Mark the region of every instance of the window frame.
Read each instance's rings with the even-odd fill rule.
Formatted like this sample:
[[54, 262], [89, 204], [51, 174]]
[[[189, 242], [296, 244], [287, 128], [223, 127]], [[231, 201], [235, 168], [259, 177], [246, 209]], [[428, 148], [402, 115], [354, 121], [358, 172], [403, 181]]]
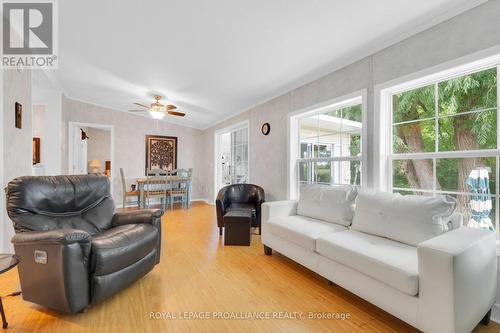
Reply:
[[[361, 172], [360, 187], [367, 187], [368, 172], [367, 163], [368, 150], [367, 139], [367, 90], [363, 89], [352, 93], [328, 100], [318, 104], [288, 113], [287, 135], [288, 141], [287, 158], [288, 162], [287, 183], [288, 192], [286, 197], [290, 200], [294, 200], [298, 198], [299, 192], [299, 179], [298, 166], [301, 161], [316, 162], [355, 161], [360, 161], [361, 165]], [[336, 109], [361, 104], [362, 122], [360, 156], [325, 157], [319, 158], [307, 158], [305, 159], [300, 157], [300, 146], [299, 121], [310, 116], [326, 112], [331, 109]]]
[[[500, 213], [499, 171], [500, 167], [500, 129], [500, 84], [498, 80], [500, 73], [500, 54], [465, 63], [455, 67], [450, 67], [446, 69], [422, 76], [416, 79], [397, 79], [402, 83], [391, 85], [386, 83], [387, 89], [377, 85], [375, 96], [378, 100], [374, 104], [379, 107], [378, 117], [375, 122], [375, 136], [379, 141], [379, 150], [375, 152], [375, 157], [379, 157], [378, 170], [374, 170], [376, 188], [390, 192], [396, 190], [438, 194], [445, 194], [468, 195], [470, 192], [463, 192], [447, 190], [436, 190], [436, 182], [437, 176], [436, 161], [440, 159], [455, 158], [494, 157], [496, 161], [495, 178], [496, 176], [495, 193], [491, 196], [495, 206], [496, 233], [499, 238], [500, 221], [499, 217]], [[438, 83], [496, 67], [497, 75], [497, 100], [496, 106], [497, 136], [496, 149], [488, 149], [461, 151], [438, 151], [439, 142], [437, 121], [443, 118], [438, 116], [438, 105], [434, 109], [434, 115], [431, 119], [435, 121], [436, 138], [435, 143], [435, 151], [431, 152], [405, 153], [393, 153], [393, 131], [394, 127], [393, 100], [394, 95], [427, 86], [434, 85], [435, 93], [434, 100], [438, 101]], [[421, 189], [401, 188], [393, 186], [393, 163], [397, 160], [407, 160], [410, 159], [433, 159], [433, 190]], [[486, 108], [476, 112], [484, 112], [488, 110], [495, 110], [495, 108]]]

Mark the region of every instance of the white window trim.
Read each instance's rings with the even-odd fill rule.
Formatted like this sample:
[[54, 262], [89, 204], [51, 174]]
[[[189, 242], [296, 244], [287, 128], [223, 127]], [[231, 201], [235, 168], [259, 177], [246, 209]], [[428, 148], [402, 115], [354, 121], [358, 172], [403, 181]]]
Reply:
[[288, 113], [287, 130], [287, 158], [288, 162], [287, 173], [287, 199], [292, 200], [298, 198], [297, 179], [297, 161], [301, 159], [296, 158], [298, 155], [299, 142], [298, 121], [308, 116], [319, 113], [323, 110], [345, 106], [359, 102], [362, 106], [362, 124], [363, 122], [361, 137], [361, 158], [356, 156], [307, 159], [310, 161], [337, 161], [360, 160], [362, 165], [361, 176], [361, 186], [366, 188], [368, 175], [367, 162], [367, 157], [369, 153], [367, 150], [367, 111], [367, 89], [363, 89], [358, 91], [322, 102], [311, 106], [293, 111]]
[[[500, 46], [496, 46], [491, 48], [466, 56], [423, 70], [383, 83], [375, 85], [374, 90], [374, 111], [373, 142], [374, 146], [373, 157], [373, 185], [374, 189], [385, 191], [389, 189], [386, 171], [388, 167], [388, 157], [391, 152], [389, 144], [391, 141], [390, 115], [391, 97], [392, 94], [412, 89], [412, 87], [428, 85], [437, 80], [448, 78], [455, 76], [460, 72], [464, 75], [468, 73], [493, 67], [500, 62]], [[500, 131], [500, 125], [497, 121], [497, 125]]]
[[[392, 191], [392, 172], [386, 172], [392, 169], [392, 160], [396, 159], [419, 158], [436, 158], [439, 153], [439, 158], [468, 157], [473, 157], [478, 155], [497, 158], [496, 179], [496, 196], [500, 195], [499, 188], [499, 168], [500, 140], [497, 139], [497, 149], [481, 150], [462, 152], [442, 152], [403, 154], [392, 154], [392, 96], [398, 93], [429, 85], [433, 83], [465, 75], [494, 67], [497, 67], [497, 75], [500, 74], [500, 45], [425, 70], [402, 77], [382, 84], [376, 85], [374, 90], [375, 104], [374, 135], [374, 168], [373, 172], [374, 188], [383, 191]], [[497, 100], [497, 133], [500, 133], [500, 104]], [[496, 220], [499, 221], [500, 208], [497, 204], [496, 215]], [[497, 81], [497, 99], [500, 99], [500, 85]], [[500, 235], [497, 243], [499, 256], [500, 254]]]

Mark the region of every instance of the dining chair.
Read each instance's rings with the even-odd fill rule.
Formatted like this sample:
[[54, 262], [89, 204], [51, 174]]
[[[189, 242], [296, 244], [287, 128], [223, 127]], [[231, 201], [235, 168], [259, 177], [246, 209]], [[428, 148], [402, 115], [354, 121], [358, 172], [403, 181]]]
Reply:
[[189, 189], [191, 182], [192, 173], [193, 169], [192, 168], [188, 169], [176, 169], [177, 177], [182, 178], [179, 179], [169, 192], [170, 206], [173, 211], [173, 205], [176, 200], [176, 198], [180, 198], [181, 206], [186, 209], [190, 207], [189, 196]]
[[148, 208], [150, 207], [150, 198], [159, 198], [161, 206], [163, 209], [167, 203], [168, 179], [166, 175], [161, 175], [157, 176], [155, 175], [151, 176], [148, 170], [146, 178], [146, 182], [144, 188], [145, 203]]
[[147, 174], [151, 176], [159, 176], [168, 175], [168, 171], [167, 170], [159, 169], [151, 169], [147, 171]]
[[190, 169], [177, 169], [177, 174], [180, 178], [181, 177], [191, 178], [193, 170], [193, 168], [188, 168]]
[[[120, 168], [120, 175], [122, 190], [123, 206], [121, 207], [125, 208], [127, 203], [128, 204], [137, 204], [138, 207], [140, 207], [140, 192], [139, 190], [129, 191], [127, 190], [127, 186], [125, 180], [123, 168]], [[126, 199], [131, 197], [134, 197], [138, 200], [128, 201]]]

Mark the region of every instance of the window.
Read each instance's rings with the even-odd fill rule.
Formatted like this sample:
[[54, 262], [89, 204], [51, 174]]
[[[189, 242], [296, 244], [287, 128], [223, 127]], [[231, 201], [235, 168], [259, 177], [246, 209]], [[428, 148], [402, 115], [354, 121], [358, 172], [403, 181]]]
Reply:
[[292, 180], [297, 196], [302, 184], [344, 185], [348, 184], [360, 186], [362, 182], [362, 147], [363, 125], [363, 112], [362, 97], [356, 97], [300, 114], [292, 117], [295, 123], [293, 134], [291, 131], [291, 143], [297, 145], [297, 149], [291, 149], [291, 161], [294, 172]]
[[446, 194], [456, 197], [459, 211], [464, 215], [464, 224], [472, 227], [476, 226], [487, 227], [492, 230], [499, 230], [498, 206], [499, 202], [498, 176], [499, 158], [498, 128], [497, 77], [497, 67], [472, 72], [456, 74], [445, 79], [428, 82], [424, 85], [391, 94], [392, 121], [391, 126], [392, 135], [389, 173], [392, 191], [405, 194], [434, 195]]

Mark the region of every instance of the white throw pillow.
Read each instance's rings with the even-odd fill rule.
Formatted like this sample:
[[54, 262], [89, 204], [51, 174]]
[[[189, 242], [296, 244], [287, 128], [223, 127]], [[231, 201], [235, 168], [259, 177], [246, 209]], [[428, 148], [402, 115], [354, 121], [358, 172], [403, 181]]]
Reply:
[[416, 246], [420, 243], [448, 231], [449, 227], [448, 222], [456, 207], [456, 200], [449, 196], [442, 196], [436, 197], [412, 195], [402, 195], [398, 193], [393, 193], [369, 191], [363, 190], [358, 193], [352, 229], [371, 234], [388, 238], [397, 241], [411, 245]]
[[297, 214], [308, 217], [318, 219], [324, 221], [348, 226], [352, 223], [354, 206], [357, 190], [350, 186], [335, 186], [313, 185], [306, 185], [301, 188], [300, 197], [298, 203], [297, 210]]

